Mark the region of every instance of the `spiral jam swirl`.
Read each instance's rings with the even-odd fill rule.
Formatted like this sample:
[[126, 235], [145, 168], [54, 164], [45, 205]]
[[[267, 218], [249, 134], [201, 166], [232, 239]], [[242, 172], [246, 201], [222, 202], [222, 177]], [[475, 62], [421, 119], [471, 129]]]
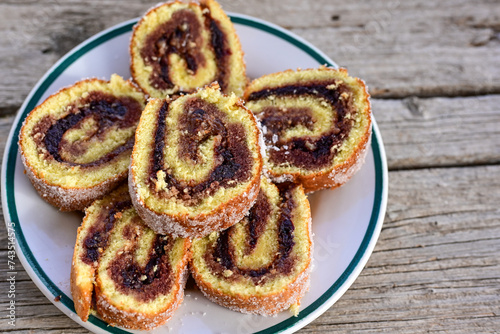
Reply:
[[172, 2], [163, 4], [148, 11], [134, 28], [130, 46], [131, 60], [131, 74], [140, 87], [152, 97], [163, 98], [168, 95], [173, 96], [195, 92], [199, 88], [217, 81], [223, 92], [227, 94], [234, 92], [237, 96], [241, 96], [247, 83], [246, 70], [241, 44], [231, 21], [216, 1], [212, 0], [202, 0], [198, 3], [194, 2]]
[[202, 30], [206, 29], [209, 33], [209, 46], [214, 54], [217, 71], [212, 81], [217, 81], [224, 92], [227, 88], [227, 76], [230, 72], [228, 68], [228, 57], [231, 53], [226, 37], [217, 21], [212, 18], [208, 10], [203, 13], [204, 20], [200, 21], [197, 15], [189, 9], [174, 11], [170, 20], [165, 22], [148, 36], [141, 50], [141, 54], [147, 65], [154, 67], [149, 81], [154, 88], [165, 90], [176, 87], [171, 77], [171, 61], [173, 53], [185, 61], [187, 73], [195, 76], [197, 71], [202, 71], [207, 64], [206, 54], [200, 48], [203, 37]]
[[[242, 182], [247, 182], [251, 178], [252, 156], [246, 141], [246, 131], [242, 124], [230, 122], [226, 115], [215, 105], [205, 101], [198, 97], [190, 97], [184, 102], [182, 114], [177, 117], [177, 129], [173, 130], [178, 134], [177, 140], [173, 140], [172, 129], [167, 130], [167, 120], [169, 116], [169, 102], [164, 102], [158, 111], [158, 123], [155, 133], [155, 139], [149, 172], [150, 176], [150, 189], [163, 198], [177, 198], [189, 205], [197, 205], [204, 197], [213, 195], [220, 188], [230, 188]], [[190, 171], [197, 167], [199, 179], [188, 179], [190, 173], [177, 177], [177, 170]], [[170, 145], [170, 141], [178, 144], [176, 149], [170, 148], [174, 152], [170, 155], [165, 155], [165, 148]]]
[[83, 321], [87, 321], [92, 307], [102, 319], [111, 325], [134, 329], [152, 329], [168, 320], [183, 298], [183, 290], [187, 272], [187, 267], [191, 254], [189, 250], [191, 243], [190, 239], [184, 239], [156, 233], [147, 227], [137, 213], [131, 201], [127, 184], [123, 184], [102, 198], [93, 202], [85, 211], [85, 216], [78, 231], [72, 264], [70, 284], [76, 311]]
[[[233, 281], [238, 281], [244, 278], [251, 279], [255, 285], [262, 285], [277, 276], [290, 274], [293, 270], [296, 259], [292, 252], [295, 243], [294, 226], [292, 213], [296, 206], [293, 196], [293, 192], [296, 185], [288, 184], [279, 186], [279, 203], [274, 202], [265, 191], [261, 189], [256, 202], [246, 218], [238, 224], [219, 233], [218, 238], [208, 247], [204, 257], [212, 273], [222, 279]], [[259, 254], [255, 254], [258, 242], [265, 243], [266, 253], [273, 254], [267, 262], [257, 267], [255, 263], [244, 265], [244, 258], [259, 257]], [[237, 243], [241, 238], [244, 242]], [[277, 221], [273, 219], [277, 216]], [[272, 238], [268, 236], [274, 234]]]
[[145, 226], [133, 208], [126, 186], [121, 186], [98, 205], [94, 218], [85, 223], [86, 227], [86, 234], [81, 243], [80, 258], [82, 262], [95, 268], [103, 266], [119, 292], [127, 295], [131, 295], [138, 300], [145, 302], [154, 300], [157, 296], [168, 294], [173, 284], [172, 271], [169, 255], [176, 241], [171, 237], [155, 233]]
[[104, 249], [106, 249], [109, 243], [109, 235], [114, 227], [117, 218], [122, 216], [122, 211], [127, 210], [133, 206], [129, 198], [128, 200], [118, 201], [114, 201], [108, 206], [110, 210], [103, 210], [96, 221], [90, 227], [82, 244], [84, 250], [81, 256], [82, 262], [91, 265], [97, 264], [100, 257]]
[[[91, 91], [87, 96], [76, 101], [66, 108], [70, 111], [65, 116], [57, 120], [51, 115], [44, 116], [36, 125], [33, 132], [39, 134], [34, 136], [37, 146], [44, 152], [45, 158], [72, 166], [93, 167], [107, 163], [125, 152], [131, 152], [134, 141], [133, 132], [139, 120], [142, 110], [141, 104], [133, 98], [124, 96], [119, 97], [98, 91]], [[116, 130], [125, 134], [118, 140], [111, 138]]]
[[173, 274], [169, 259], [175, 240], [171, 237], [163, 235], [155, 235], [152, 243], [148, 251], [147, 259], [139, 262], [134, 253], [140, 248], [140, 238], [143, 231], [140, 230], [143, 226], [141, 221], [127, 225], [122, 231], [122, 237], [134, 246], [129, 245], [124, 249], [116, 253], [114, 258], [109, 265], [110, 276], [121, 293], [129, 295], [134, 295], [136, 299], [145, 302], [153, 301], [158, 296], [168, 294], [173, 284]]
[[[348, 86], [336, 80], [331, 80], [297, 85], [293, 84], [255, 91], [248, 95], [249, 107], [256, 113], [264, 128], [264, 136], [268, 149], [269, 160], [278, 165], [291, 165], [307, 169], [316, 169], [329, 165], [337, 153], [340, 146], [349, 134], [354, 123], [353, 115], [355, 111], [352, 95]], [[321, 127], [317, 125], [319, 118], [323, 118], [328, 125]], [[296, 106], [288, 106], [283, 100], [296, 101]], [[300, 103], [305, 100], [311, 101], [308, 105]], [[267, 101], [276, 101], [272, 103], [264, 103]]]

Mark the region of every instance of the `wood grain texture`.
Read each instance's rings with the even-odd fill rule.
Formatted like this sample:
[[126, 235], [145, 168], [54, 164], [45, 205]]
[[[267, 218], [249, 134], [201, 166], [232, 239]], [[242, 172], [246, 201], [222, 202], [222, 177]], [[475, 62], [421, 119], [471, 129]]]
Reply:
[[435, 98], [418, 98], [413, 96], [403, 99], [394, 100], [372, 99], [372, 109], [381, 131], [387, 154], [388, 165], [391, 170], [398, 169], [424, 168], [442, 166], [456, 166], [500, 163], [500, 95], [490, 95], [475, 97]]
[[[376, 0], [347, 2], [338, 0], [303, 1], [299, 0], [221, 0], [224, 9], [259, 17], [287, 28], [313, 43], [351, 73], [366, 80], [373, 98], [373, 111], [385, 144], [389, 168], [389, 195], [387, 213], [379, 241], [367, 265], [353, 285], [332, 308], [299, 332], [306, 333], [500, 333], [500, 66], [500, 12], [497, 0], [409, 0]], [[103, 29], [142, 14], [157, 1], [114, 0], [3, 0], [0, 4], [0, 148], [2, 152], [16, 112], [32, 87], [57, 60], [74, 46]], [[2, 214], [0, 222], [0, 333], [89, 333], [58, 310], [39, 290], [18, 263], [16, 281], [16, 328], [8, 325], [7, 240], [7, 233]]]

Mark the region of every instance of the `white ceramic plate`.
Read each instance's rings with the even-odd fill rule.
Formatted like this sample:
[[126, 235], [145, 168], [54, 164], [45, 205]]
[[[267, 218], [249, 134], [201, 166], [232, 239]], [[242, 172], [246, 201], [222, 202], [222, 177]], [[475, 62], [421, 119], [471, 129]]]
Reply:
[[[310, 196], [313, 221], [314, 243], [314, 265], [311, 277], [311, 288], [302, 300], [301, 311], [297, 318], [285, 311], [275, 317], [266, 317], [246, 315], [231, 311], [210, 302], [197, 290], [191, 287], [187, 289], [184, 302], [167, 324], [156, 329], [154, 333], [291, 333], [311, 322], [335, 303], [354, 281], [366, 263], [374, 247], [382, 225], [387, 201], [387, 170], [384, 149], [378, 129], [374, 121], [371, 147], [363, 167], [345, 186], [332, 191], [324, 190]], [[33, 108], [58, 89], [86, 77], [109, 78], [112, 73], [117, 73], [126, 78], [130, 76], [129, 67], [128, 43], [135, 20], [131, 20], [106, 30], [77, 46], [50, 69], [34, 88], [22, 106], [12, 127], [4, 156], [1, 179], [3, 212], [7, 226], [15, 226], [17, 256], [32, 279], [42, 292], [62, 311], [81, 325], [97, 333], [125, 333], [130, 331], [108, 326], [97, 317], [91, 316], [88, 322], [82, 322], [75, 313], [70, 290], [69, 276], [73, 247], [82, 215], [77, 213], [61, 213], [40, 198], [25, 175], [18, 151], [17, 140], [22, 121]], [[277, 26], [258, 19], [237, 14], [230, 14], [245, 51], [248, 74], [252, 79], [267, 74], [288, 69], [317, 67], [322, 64], [337, 66], [334, 62], [316, 48], [299, 37]]]

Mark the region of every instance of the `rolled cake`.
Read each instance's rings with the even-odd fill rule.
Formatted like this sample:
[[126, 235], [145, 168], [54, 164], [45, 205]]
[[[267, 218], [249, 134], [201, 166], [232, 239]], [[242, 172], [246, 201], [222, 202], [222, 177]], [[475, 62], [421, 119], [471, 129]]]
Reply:
[[261, 77], [251, 82], [244, 95], [247, 107], [252, 110], [261, 123], [266, 147], [265, 167], [269, 175], [275, 182], [290, 181], [301, 183], [307, 193], [325, 188], [334, 188], [346, 183], [363, 164], [371, 136], [371, 111], [368, 94], [364, 83], [359, 79], [350, 77], [344, 69], [337, 70], [324, 67], [316, 69], [294, 71], [290, 70]]
[[132, 205], [126, 183], [107, 196], [88, 207], [82, 224], [78, 230], [71, 271], [71, 290], [76, 311], [83, 321], [87, 320], [91, 308], [95, 308], [97, 312], [108, 324], [133, 329], [149, 330], [166, 322], [172, 315], [182, 301], [184, 287], [187, 277], [187, 266], [190, 256], [190, 239], [175, 239], [169, 236], [156, 234], [143, 224]]
[[192, 275], [200, 289], [208, 298], [216, 303], [236, 311], [262, 315], [273, 315], [292, 306], [298, 306], [302, 297], [309, 287], [312, 251], [311, 228], [311, 217], [309, 203], [301, 186], [290, 183], [276, 186], [263, 178], [256, 203], [245, 218], [237, 224], [226, 230], [219, 232], [215, 232], [204, 238], [194, 239], [192, 246], [193, 256], [190, 267]]
[[238, 222], [254, 203], [258, 192], [262, 163], [259, 141], [259, 132], [254, 115], [243, 106], [243, 102], [234, 95], [228, 96], [221, 93], [217, 85], [213, 84], [192, 94], [179, 97], [174, 101], [167, 99], [151, 99], [144, 111], [137, 129], [129, 176], [129, 184], [132, 200], [139, 214], [148, 225], [158, 233], [165, 233], [183, 237], [191, 237], [204, 236], [213, 231], [224, 229]]
[[135, 27], [133, 33], [130, 46], [131, 60], [131, 72], [134, 79], [143, 90], [152, 97], [163, 98], [169, 95], [183, 93], [192, 93], [198, 88], [217, 81], [225, 94], [232, 92], [241, 96], [247, 83], [246, 70], [240, 43], [233, 26], [230, 20], [222, 10], [218, 3], [212, 0], [201, 0], [200, 4], [192, 2], [188, 3], [177, 1], [163, 4], [148, 11]]
[[45, 200], [64, 211], [82, 210], [94, 200], [107, 193], [127, 177], [127, 172], [134, 140], [134, 133], [145, 104], [143, 92], [129, 81], [125, 81], [117, 75], [112, 75], [110, 82], [97, 79], [84, 80], [61, 90], [48, 98], [28, 115], [21, 130], [19, 143], [22, 159], [27, 174], [36, 189]]

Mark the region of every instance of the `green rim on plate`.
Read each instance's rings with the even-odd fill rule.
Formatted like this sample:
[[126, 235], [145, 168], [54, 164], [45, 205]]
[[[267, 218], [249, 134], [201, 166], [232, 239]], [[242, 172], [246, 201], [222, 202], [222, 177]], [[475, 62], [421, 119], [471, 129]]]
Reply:
[[[29, 99], [19, 111], [20, 115], [17, 119], [8, 150], [5, 173], [5, 193], [7, 204], [6, 220], [15, 223], [15, 234], [20, 249], [34, 272], [54, 297], [58, 297], [61, 303], [75, 314], [74, 302], [55, 285], [39, 265], [27, 243], [20, 224], [15, 203], [14, 192], [14, 178], [18, 149], [17, 140], [22, 122], [31, 110], [35, 108], [43, 95], [52, 83], [72, 64], [83, 55], [105, 42], [122, 34], [131, 32], [138, 20], [133, 20], [118, 25], [84, 42], [74, 49], [63, 58], [38, 85], [35, 91], [31, 93]], [[292, 317], [255, 334], [276, 333], [289, 329], [301, 322], [332, 297], [348, 279], [359, 264], [375, 234], [378, 223], [384, 210], [382, 206], [384, 194], [384, 165], [381, 152], [382, 147], [375, 128], [372, 137], [372, 149], [374, 157], [375, 171], [375, 196], [370, 221], [360, 246], [346, 269], [333, 285], [313, 303], [301, 311], [297, 317]], [[308, 43], [289, 32], [279, 27], [260, 20], [240, 15], [230, 15], [232, 22], [238, 24], [252, 27], [267, 32], [288, 42], [299, 48], [321, 64], [337, 67], [332, 61]], [[129, 333], [129, 332], [109, 325], [105, 322], [96, 317], [91, 315], [87, 321], [110, 333]]]

